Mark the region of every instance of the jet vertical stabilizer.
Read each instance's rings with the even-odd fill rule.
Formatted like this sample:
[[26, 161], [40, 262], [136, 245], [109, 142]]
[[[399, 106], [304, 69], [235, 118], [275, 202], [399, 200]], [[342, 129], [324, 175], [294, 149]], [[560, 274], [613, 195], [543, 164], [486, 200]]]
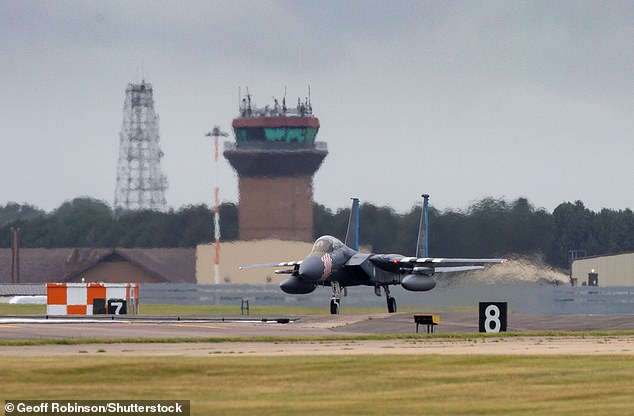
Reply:
[[359, 217], [358, 213], [359, 209], [359, 198], [351, 198], [353, 202], [352, 205], [348, 224], [346, 236], [344, 244], [349, 247], [357, 251], [359, 250], [358, 229], [359, 231]]
[[416, 258], [426, 257], [425, 258], [429, 257], [428, 238], [428, 218], [429, 198], [429, 194], [423, 194], [423, 207], [421, 215], [416, 251]]

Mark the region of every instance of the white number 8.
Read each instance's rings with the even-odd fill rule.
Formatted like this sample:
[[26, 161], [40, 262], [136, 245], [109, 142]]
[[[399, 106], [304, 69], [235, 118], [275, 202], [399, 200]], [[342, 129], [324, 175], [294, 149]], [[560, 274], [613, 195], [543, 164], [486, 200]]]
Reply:
[[489, 305], [485, 310], [485, 314], [486, 318], [484, 326], [485, 328], [485, 332], [489, 333], [495, 333], [500, 332], [501, 324], [500, 319], [499, 321], [500, 316], [500, 312], [499, 308], [495, 305]]

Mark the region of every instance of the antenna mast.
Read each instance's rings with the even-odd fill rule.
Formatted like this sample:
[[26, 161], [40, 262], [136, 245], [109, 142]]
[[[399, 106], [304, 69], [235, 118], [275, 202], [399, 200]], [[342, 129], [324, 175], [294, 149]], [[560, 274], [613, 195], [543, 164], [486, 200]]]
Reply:
[[220, 284], [220, 270], [219, 266], [220, 258], [220, 224], [219, 201], [219, 167], [218, 163], [219, 145], [219, 136], [227, 137], [228, 134], [220, 130], [219, 126], [215, 126], [213, 130], [205, 135], [214, 137], [214, 151], [215, 173], [214, 202], [214, 233], [215, 245], [214, 268], [214, 274], [215, 284]]
[[158, 114], [154, 111], [153, 89], [150, 83], [143, 81], [139, 84], [130, 83], [127, 87], [124, 105], [122, 129], [120, 133], [120, 145], [114, 206], [127, 210], [138, 210], [147, 209], [164, 211], [167, 203], [164, 194], [167, 188], [167, 180], [161, 169], [161, 161], [163, 154], [159, 146]]

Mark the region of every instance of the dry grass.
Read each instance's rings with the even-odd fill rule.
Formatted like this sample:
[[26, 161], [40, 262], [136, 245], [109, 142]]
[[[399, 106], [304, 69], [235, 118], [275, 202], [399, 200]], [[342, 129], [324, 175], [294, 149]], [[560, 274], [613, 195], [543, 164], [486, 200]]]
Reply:
[[4, 361], [0, 383], [3, 399], [174, 399], [191, 400], [192, 415], [268, 415], [291, 414], [313, 415], [458, 414], [546, 414], [553, 415], [576, 414], [630, 414], [634, 387], [631, 378], [634, 373], [634, 356], [563, 357], [525, 356], [381, 356], [229, 357], [110, 357], [94, 354], [88, 356], [79, 349], [74, 358], [25, 358]]

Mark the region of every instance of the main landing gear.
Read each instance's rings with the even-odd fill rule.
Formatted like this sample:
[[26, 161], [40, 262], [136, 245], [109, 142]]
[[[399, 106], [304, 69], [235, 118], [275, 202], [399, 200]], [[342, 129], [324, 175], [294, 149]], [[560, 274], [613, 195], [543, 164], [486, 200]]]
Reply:
[[376, 287], [375, 285], [375, 293], [377, 296], [381, 296], [381, 288], [383, 288], [385, 293], [387, 304], [387, 308], [389, 313], [393, 313], [397, 312], [397, 306], [396, 299], [390, 295], [389, 285], [385, 285], [381, 286], [377, 285]]

